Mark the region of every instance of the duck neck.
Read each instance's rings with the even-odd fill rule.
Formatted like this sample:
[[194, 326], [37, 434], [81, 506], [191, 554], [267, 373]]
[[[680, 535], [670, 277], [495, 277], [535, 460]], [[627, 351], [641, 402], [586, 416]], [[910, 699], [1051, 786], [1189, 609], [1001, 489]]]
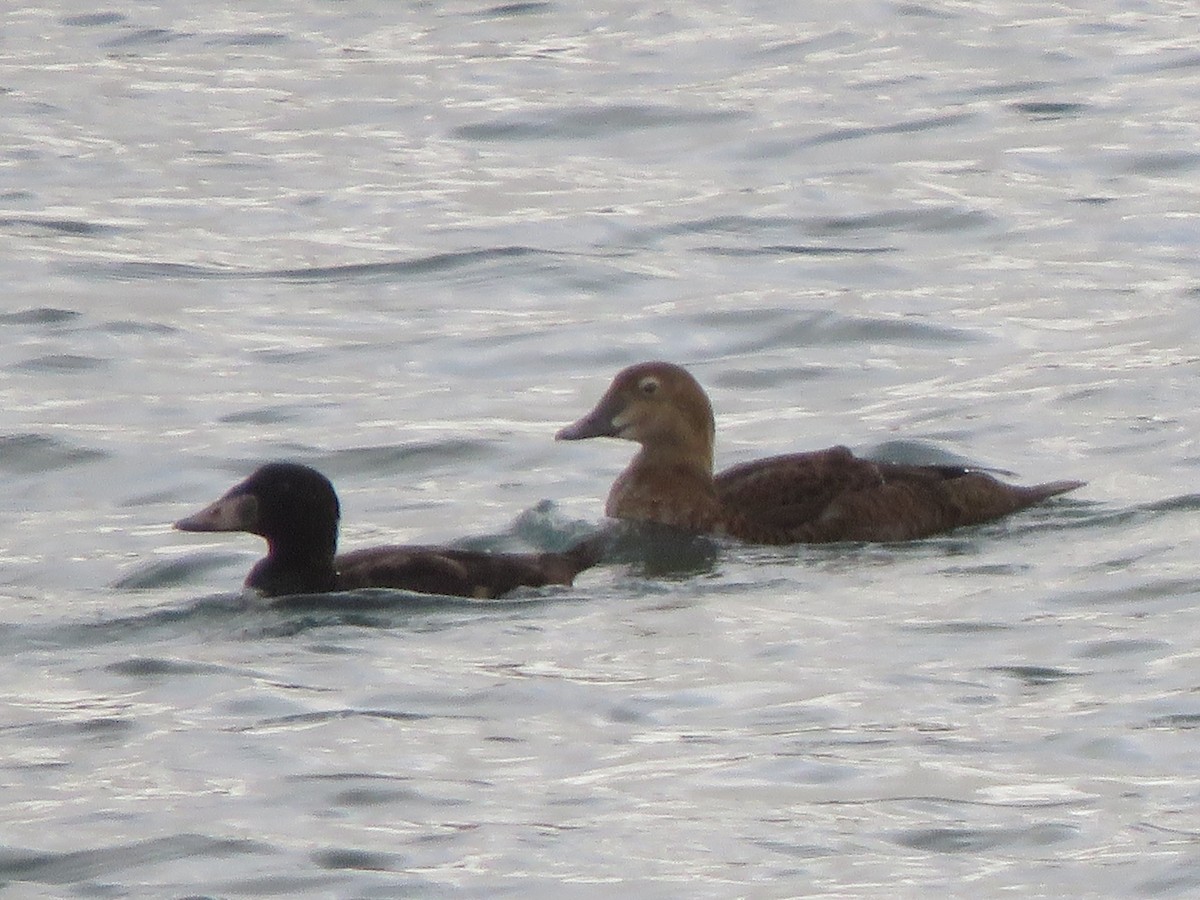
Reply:
[[719, 514], [719, 506], [713, 481], [711, 449], [699, 453], [695, 447], [684, 452], [675, 447], [658, 445], [652, 448], [643, 446], [629, 466], [615, 482], [606, 503], [606, 513], [611, 517], [655, 522], [693, 530], [707, 530]]
[[337, 577], [335, 565], [336, 533], [331, 538], [323, 535], [300, 538], [292, 534], [287, 541], [269, 540], [268, 555], [253, 568], [245, 584], [269, 596], [306, 593], [321, 593], [335, 590]]
[[642, 446], [632, 462], [630, 468], [637, 467], [649, 470], [671, 470], [688, 474], [690, 478], [712, 482], [713, 456], [711, 445], [689, 445], [660, 443], [652, 446]]

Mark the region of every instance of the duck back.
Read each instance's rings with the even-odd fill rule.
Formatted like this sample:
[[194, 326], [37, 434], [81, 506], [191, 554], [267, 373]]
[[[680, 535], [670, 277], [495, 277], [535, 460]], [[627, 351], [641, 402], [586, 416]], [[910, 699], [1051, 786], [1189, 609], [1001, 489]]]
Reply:
[[369, 548], [342, 554], [335, 559], [338, 591], [375, 587], [387, 587], [426, 593], [487, 599], [494, 599], [521, 587], [541, 587], [552, 584], [571, 585], [576, 575], [597, 563], [603, 554], [604, 542], [599, 537], [584, 539], [565, 551], [535, 554], [515, 553], [491, 553], [432, 546], [389, 546]]
[[1062, 481], [1030, 486], [1009, 485], [984, 472], [956, 466], [927, 466], [881, 463], [856, 457], [844, 446], [821, 451], [772, 457], [736, 466], [713, 478], [726, 516], [725, 531], [735, 537], [760, 543], [860, 541], [901, 541], [924, 537], [962, 526], [991, 521], [1082, 485], [1079, 481]]

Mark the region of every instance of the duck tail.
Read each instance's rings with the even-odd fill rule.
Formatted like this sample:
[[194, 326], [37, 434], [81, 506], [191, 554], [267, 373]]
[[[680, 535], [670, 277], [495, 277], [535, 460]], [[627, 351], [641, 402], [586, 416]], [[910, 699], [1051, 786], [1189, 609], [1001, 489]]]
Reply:
[[1073, 480], [1060, 480], [1020, 488], [1021, 493], [1028, 503], [1036, 503], [1051, 497], [1075, 490], [1087, 484], [1085, 481]]
[[611, 530], [602, 530], [580, 540], [564, 551], [564, 555], [574, 561], [579, 567], [579, 571], [592, 567], [599, 563], [608, 550], [612, 540]]
[[610, 531], [603, 530], [585, 537], [561, 552], [543, 554], [543, 558], [549, 563], [554, 574], [553, 582], [570, 585], [579, 573], [598, 564], [607, 552], [611, 539]]

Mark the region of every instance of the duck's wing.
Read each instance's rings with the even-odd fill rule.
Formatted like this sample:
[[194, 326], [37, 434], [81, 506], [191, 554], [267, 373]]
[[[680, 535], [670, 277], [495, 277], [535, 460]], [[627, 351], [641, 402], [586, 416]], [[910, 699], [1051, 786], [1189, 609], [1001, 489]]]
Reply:
[[416, 592], [460, 596], [474, 596], [476, 586], [467, 568], [449, 556], [441, 548], [412, 546], [384, 546], [353, 551], [339, 555], [335, 560], [339, 591], [373, 587], [402, 589]]
[[423, 593], [490, 599], [499, 597], [519, 587], [539, 587], [551, 584], [570, 585], [577, 574], [598, 562], [605, 544], [598, 539], [585, 539], [566, 551], [559, 553], [492, 553], [431, 546], [396, 546], [371, 548], [342, 554], [335, 559], [339, 590], [375, 587], [403, 589]]
[[837, 447], [823, 451], [770, 458], [732, 468], [715, 478], [719, 497], [730, 515], [731, 534], [762, 542], [897, 541], [922, 537], [959, 527], [991, 521], [1082, 485], [1079, 481], [1060, 481], [1031, 486], [1009, 485], [981, 471], [957, 466], [924, 466], [874, 462], [855, 457], [847, 448]]
[[885, 480], [877, 464], [855, 457], [848, 448], [839, 446], [820, 451], [774, 456], [741, 464], [722, 471], [713, 478], [720, 505], [731, 514], [770, 528], [787, 530], [816, 522], [838, 498], [881, 487]]

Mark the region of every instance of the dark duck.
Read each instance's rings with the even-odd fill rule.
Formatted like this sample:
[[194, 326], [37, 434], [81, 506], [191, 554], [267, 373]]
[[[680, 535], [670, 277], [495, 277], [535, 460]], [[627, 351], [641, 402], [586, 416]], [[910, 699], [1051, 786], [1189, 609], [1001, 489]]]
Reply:
[[557, 432], [559, 441], [611, 436], [639, 443], [639, 452], [613, 485], [607, 499], [606, 514], [617, 519], [655, 522], [694, 532], [724, 535], [752, 543], [890, 542], [917, 539], [963, 526], [988, 522], [1082, 486], [1081, 481], [1057, 481], [1030, 486], [1009, 485], [982, 471], [965, 467], [887, 463], [858, 458], [844, 446], [765, 458], [713, 473], [714, 419], [710, 401], [700, 384], [681, 366], [663, 362], [646, 362], [621, 370], [590, 414]]
[[597, 563], [603, 543], [600, 538], [585, 539], [564, 552], [532, 554], [478, 552], [445, 547], [408, 545], [382, 546], [336, 555], [340, 506], [331, 482], [318, 471], [303, 465], [281, 462], [264, 465], [209, 506], [175, 523], [177, 529], [190, 532], [248, 532], [266, 539], [269, 553], [252, 568], [244, 584], [267, 597], [300, 594], [312, 594], [368, 588], [393, 588], [423, 593], [462, 596], [483, 599], [497, 598], [521, 586], [571, 585], [577, 573]]

